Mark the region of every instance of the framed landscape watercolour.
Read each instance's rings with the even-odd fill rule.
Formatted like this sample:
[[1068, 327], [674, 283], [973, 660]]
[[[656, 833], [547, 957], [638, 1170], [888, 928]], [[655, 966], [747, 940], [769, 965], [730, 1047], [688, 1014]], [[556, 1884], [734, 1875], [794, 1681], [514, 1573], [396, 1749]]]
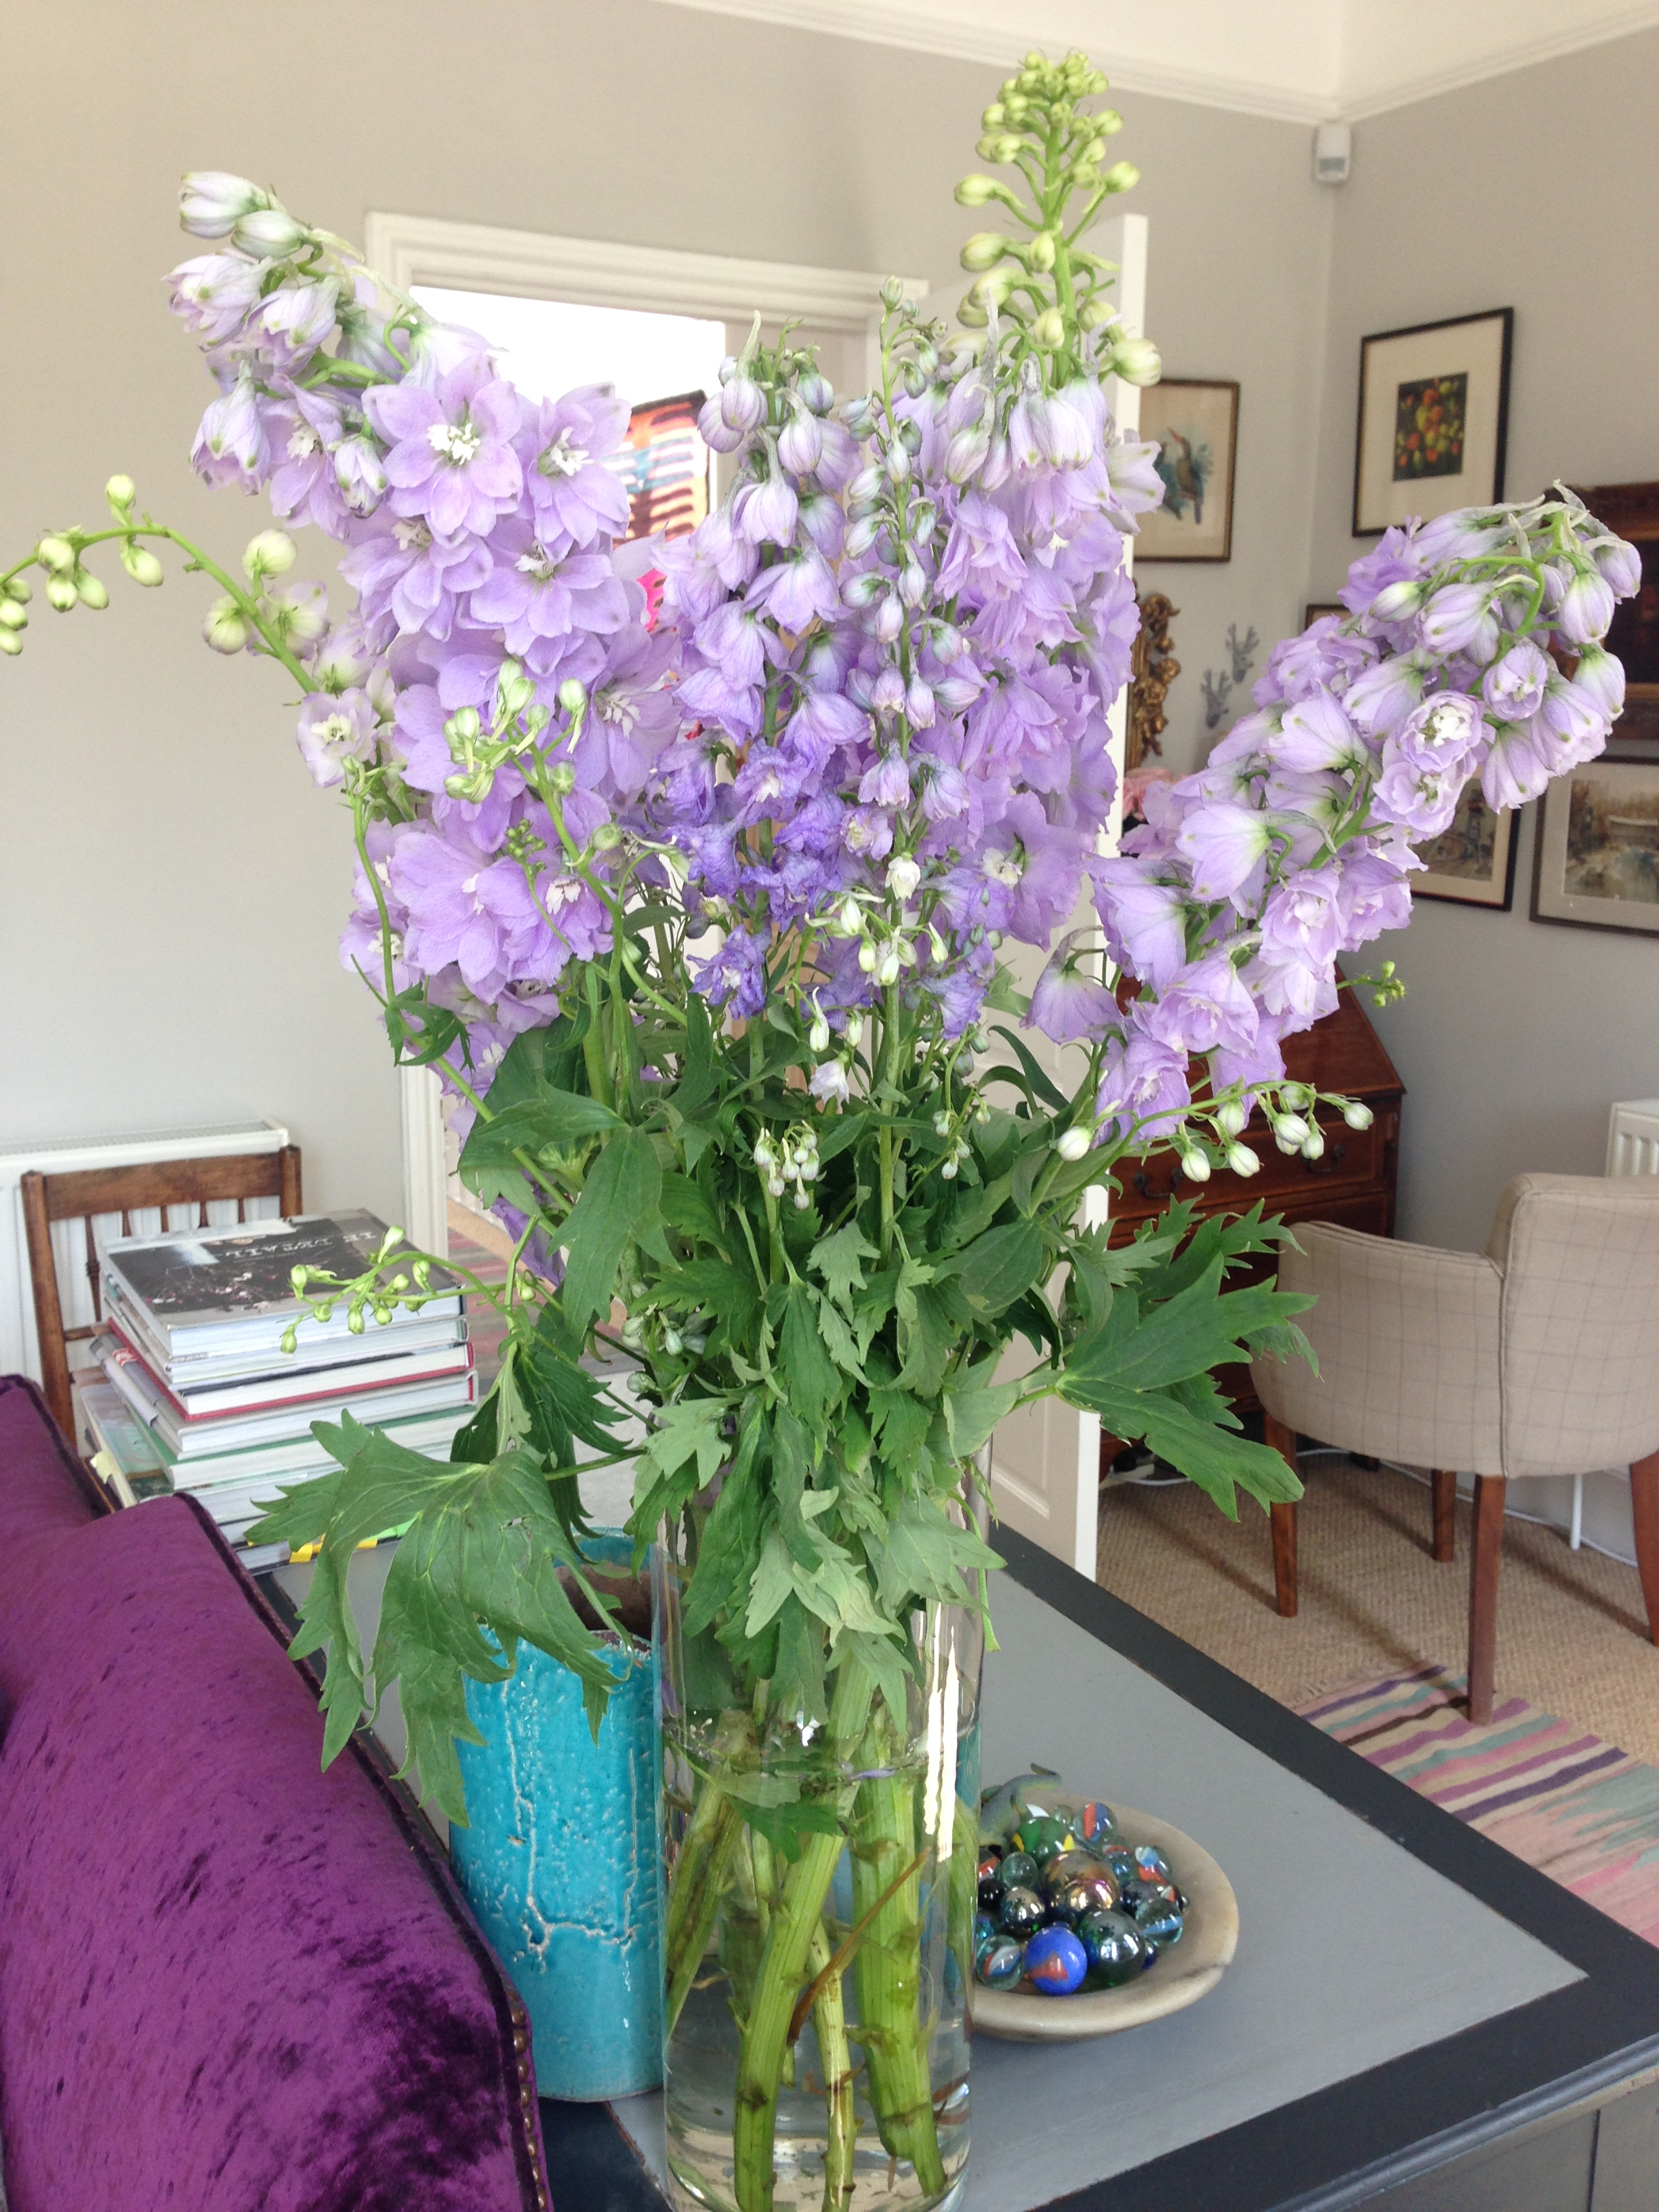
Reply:
[[1227, 562], [1230, 558], [1239, 394], [1238, 383], [1166, 378], [1141, 394], [1139, 434], [1144, 441], [1156, 441], [1159, 449], [1156, 467], [1166, 490], [1164, 507], [1142, 517], [1134, 551], [1137, 561]]
[[1451, 824], [1437, 836], [1419, 842], [1413, 848], [1427, 871], [1410, 877], [1412, 896], [1439, 899], [1508, 911], [1511, 906], [1516, 854], [1516, 817], [1512, 810], [1494, 811], [1487, 805], [1476, 780], [1467, 787]]
[[1488, 505], [1503, 498], [1509, 385], [1514, 310], [1506, 308], [1362, 338], [1352, 532], [1355, 536], [1374, 535], [1413, 516], [1426, 519], [1462, 507]]
[[1548, 786], [1542, 801], [1536, 846], [1531, 914], [1533, 920], [1659, 936], [1659, 759], [1605, 756], [1569, 772]]
[[1659, 482], [1575, 488], [1592, 514], [1620, 536], [1635, 544], [1642, 560], [1643, 582], [1637, 595], [1619, 604], [1605, 642], [1623, 663], [1626, 675], [1626, 708], [1612, 731], [1613, 740], [1659, 739]]

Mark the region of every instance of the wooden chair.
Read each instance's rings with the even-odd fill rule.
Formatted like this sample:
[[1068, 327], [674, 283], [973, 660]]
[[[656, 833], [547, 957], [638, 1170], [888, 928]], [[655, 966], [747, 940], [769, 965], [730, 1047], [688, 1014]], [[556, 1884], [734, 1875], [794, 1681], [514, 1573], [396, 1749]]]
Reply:
[[73, 1419], [67, 1344], [97, 1334], [103, 1324], [65, 1328], [51, 1231], [54, 1221], [81, 1218], [84, 1227], [86, 1267], [94, 1316], [101, 1316], [100, 1286], [101, 1265], [94, 1231], [94, 1217], [119, 1212], [123, 1235], [132, 1235], [131, 1213], [139, 1210], [174, 1206], [194, 1205], [198, 1228], [209, 1228], [208, 1204], [235, 1199], [238, 1222], [246, 1221], [247, 1200], [276, 1196], [284, 1218], [302, 1212], [301, 1152], [289, 1145], [274, 1152], [187, 1159], [47, 1176], [30, 1171], [20, 1178], [45, 1396], [61, 1427], [72, 1437]]

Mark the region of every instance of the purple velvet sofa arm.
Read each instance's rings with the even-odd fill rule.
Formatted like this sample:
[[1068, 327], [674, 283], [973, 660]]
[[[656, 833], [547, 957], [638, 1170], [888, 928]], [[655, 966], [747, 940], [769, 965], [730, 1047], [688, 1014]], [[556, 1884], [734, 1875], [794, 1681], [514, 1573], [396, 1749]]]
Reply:
[[283, 1630], [195, 1501], [179, 1497], [107, 1516], [31, 1383], [0, 1377], [0, 2132], [11, 2212], [544, 2212], [548, 2203], [526, 2020], [425, 1829], [356, 1745], [325, 1775], [313, 1690], [285, 1656]]

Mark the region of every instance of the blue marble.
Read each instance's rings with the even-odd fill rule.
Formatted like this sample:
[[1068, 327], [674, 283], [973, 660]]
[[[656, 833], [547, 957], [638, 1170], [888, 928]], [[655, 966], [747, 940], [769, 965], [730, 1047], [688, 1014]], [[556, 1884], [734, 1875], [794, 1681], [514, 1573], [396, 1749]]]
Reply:
[[1057, 1926], [1042, 1929], [1024, 1947], [1024, 1972], [1026, 1979], [1042, 1994], [1053, 1996], [1068, 1996], [1080, 1987], [1090, 1967], [1090, 1957], [1082, 1941], [1068, 1928]]
[[[543, 2095], [583, 2101], [628, 2095], [655, 2087], [661, 2079], [659, 1846], [656, 1820], [657, 1741], [653, 1665], [648, 1653], [612, 1646], [605, 1657], [617, 1679], [595, 1745], [575, 1674], [522, 1641], [515, 1674], [505, 1684], [466, 1683], [468, 1710], [486, 1744], [456, 1744], [471, 1825], [451, 1829], [451, 1858], [460, 1885], [530, 2014], [537, 2086]], [[631, 1556], [627, 1540], [600, 1535], [588, 1547], [596, 1558], [618, 1561]]]

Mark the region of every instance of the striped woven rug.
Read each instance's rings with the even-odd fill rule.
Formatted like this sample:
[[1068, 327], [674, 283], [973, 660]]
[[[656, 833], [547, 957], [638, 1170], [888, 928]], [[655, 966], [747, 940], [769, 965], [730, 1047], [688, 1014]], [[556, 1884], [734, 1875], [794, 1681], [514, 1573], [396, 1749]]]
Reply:
[[1435, 1664], [1327, 1692], [1297, 1708], [1302, 1715], [1651, 1942], [1659, 1944], [1659, 1772], [1570, 1722], [1513, 1697], [1496, 1704], [1491, 1726], [1475, 1729], [1463, 1715], [1464, 1677]]

